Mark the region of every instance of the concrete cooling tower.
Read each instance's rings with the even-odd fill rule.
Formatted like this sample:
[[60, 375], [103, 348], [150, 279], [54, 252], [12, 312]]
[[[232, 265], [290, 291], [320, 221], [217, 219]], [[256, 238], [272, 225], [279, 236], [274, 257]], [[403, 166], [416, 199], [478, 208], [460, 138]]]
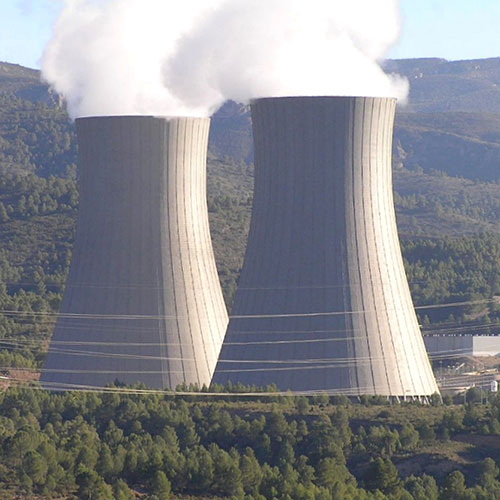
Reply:
[[359, 97], [292, 97], [257, 99], [252, 106], [255, 148], [255, 180], [254, 203], [248, 246], [230, 321], [213, 382], [263, 386], [275, 383], [281, 390], [324, 391], [349, 395], [384, 395], [398, 397], [424, 397], [438, 391], [414, 310], [405, 274], [397, 232], [392, 190], [391, 157], [395, 99]]
[[80, 155], [80, 208], [72, 262], [61, 310], [42, 375], [42, 384], [48, 388], [101, 387], [116, 380], [129, 384], [140, 382], [152, 388], [173, 388], [182, 383], [210, 384], [227, 323], [227, 316], [216, 269], [209, 231], [206, 198], [206, 157], [210, 119], [186, 118], [169, 119], [134, 116], [81, 118], [76, 121]]

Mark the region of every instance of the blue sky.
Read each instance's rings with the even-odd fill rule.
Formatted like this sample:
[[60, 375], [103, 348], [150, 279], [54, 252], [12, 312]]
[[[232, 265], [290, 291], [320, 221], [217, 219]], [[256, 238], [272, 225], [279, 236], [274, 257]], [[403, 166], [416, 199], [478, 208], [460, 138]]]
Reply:
[[39, 62], [44, 46], [51, 34], [51, 28], [61, 4], [60, 0], [0, 0], [0, 61], [4, 61], [21, 64], [30, 67], [39, 67]]
[[393, 49], [389, 55], [395, 58], [418, 57], [441, 57], [451, 60], [493, 57], [500, 57], [500, 0], [402, 0], [403, 27], [399, 43]]
[[[500, 0], [401, 0], [402, 12], [404, 22], [400, 41], [392, 50], [388, 56], [395, 58], [428, 57], [442, 57], [450, 60], [495, 57], [500, 57]], [[62, 0], [0, 0], [0, 60], [16, 63], [31, 67], [38, 67], [44, 44], [50, 38], [51, 27]]]

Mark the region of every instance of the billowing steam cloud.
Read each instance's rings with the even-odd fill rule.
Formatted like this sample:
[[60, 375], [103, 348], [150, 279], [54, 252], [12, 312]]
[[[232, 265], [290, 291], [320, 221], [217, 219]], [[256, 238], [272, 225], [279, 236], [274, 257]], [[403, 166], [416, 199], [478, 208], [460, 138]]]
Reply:
[[297, 95], [361, 95], [406, 97], [408, 86], [404, 79], [384, 74], [378, 63], [397, 38], [399, 31], [398, 0], [242, 0], [66, 0], [64, 8], [56, 24], [53, 37], [44, 54], [42, 69], [45, 78], [61, 93], [66, 96], [72, 116], [114, 114], [209, 115], [228, 98], [245, 102], [254, 97]]
[[174, 56], [165, 65], [164, 80], [167, 87], [185, 103], [194, 106], [215, 106], [228, 97], [243, 102], [253, 97], [297, 95], [368, 95], [406, 97], [407, 82], [399, 78], [385, 75], [376, 61], [381, 59], [398, 35], [398, 15], [397, 2], [390, 0], [264, 0], [228, 0], [191, 32], [182, 39]]
[[207, 115], [208, 105], [198, 109], [191, 106], [186, 106], [163, 85], [162, 68], [165, 62], [174, 56], [177, 49], [176, 43], [183, 34], [191, 32], [207, 12], [217, 4], [216, 0], [64, 0], [64, 6], [54, 28], [54, 34], [46, 48], [42, 60], [42, 73], [45, 79], [67, 99], [69, 111], [72, 116], [145, 114], [158, 115]]

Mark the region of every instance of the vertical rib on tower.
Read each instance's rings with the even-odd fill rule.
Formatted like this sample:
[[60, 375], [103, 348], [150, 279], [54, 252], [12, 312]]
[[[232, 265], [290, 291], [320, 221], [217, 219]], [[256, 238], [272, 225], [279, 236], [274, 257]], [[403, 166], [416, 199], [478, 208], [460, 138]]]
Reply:
[[261, 386], [274, 383], [282, 390], [324, 390], [352, 395], [373, 394], [407, 397], [429, 395], [438, 391], [418, 325], [405, 275], [397, 232], [392, 191], [391, 157], [395, 99], [356, 97], [299, 97], [258, 99], [252, 105], [256, 161], [254, 203], [248, 246], [229, 325], [213, 381], [217, 383], [237, 382]]
[[206, 158], [210, 119], [137, 117], [97, 117], [77, 119], [77, 127], [80, 155], [80, 208], [72, 262], [62, 306], [42, 376], [42, 382], [46, 387], [103, 386], [117, 380], [130, 384], [140, 381], [150, 387], [173, 388], [182, 383], [210, 384], [227, 322], [227, 315], [216, 270], [209, 231], [206, 198]]

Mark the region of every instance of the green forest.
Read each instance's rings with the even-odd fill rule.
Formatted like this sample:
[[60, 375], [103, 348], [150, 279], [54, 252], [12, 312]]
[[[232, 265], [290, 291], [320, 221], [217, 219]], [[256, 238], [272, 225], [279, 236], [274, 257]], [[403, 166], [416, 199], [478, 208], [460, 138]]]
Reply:
[[260, 396], [244, 397], [237, 393], [218, 396], [177, 396], [170, 394], [142, 394], [139, 386], [134, 395], [119, 387], [110, 387], [106, 393], [50, 393], [28, 389], [11, 389], [0, 394], [0, 493], [2, 499], [29, 498], [76, 498], [90, 500], [130, 500], [141, 497], [146, 500], [227, 498], [246, 500], [276, 499], [281, 500], [381, 500], [385, 499], [418, 500], [482, 500], [500, 498], [499, 468], [500, 398], [496, 396], [485, 403], [477, 390], [469, 390], [466, 404], [458, 406], [448, 399], [442, 405], [439, 398], [432, 398], [432, 406], [422, 406], [417, 401], [391, 405], [383, 398], [365, 397], [354, 403], [341, 396], [292, 397], [265, 392]]

